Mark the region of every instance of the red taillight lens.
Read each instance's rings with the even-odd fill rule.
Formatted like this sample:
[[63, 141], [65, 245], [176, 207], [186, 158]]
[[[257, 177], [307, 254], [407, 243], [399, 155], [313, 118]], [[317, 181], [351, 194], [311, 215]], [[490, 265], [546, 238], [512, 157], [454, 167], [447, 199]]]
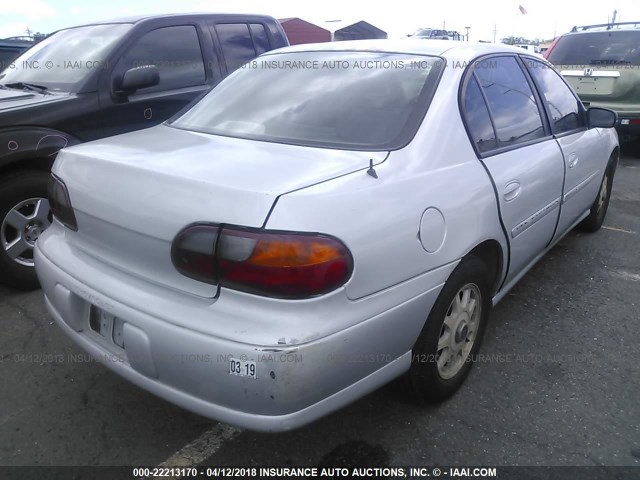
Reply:
[[556, 37], [545, 52], [544, 51], [543, 56], [545, 59], [549, 59], [549, 57], [556, 46], [561, 37], [560, 35], [560, 37]]
[[77, 223], [66, 186], [59, 178], [52, 174], [48, 187], [48, 194], [51, 211], [55, 217], [67, 227], [77, 232], [78, 228]]
[[172, 259], [178, 271], [192, 278], [233, 289], [266, 296], [295, 299], [307, 298], [327, 293], [343, 285], [351, 275], [353, 264], [350, 252], [339, 240], [325, 235], [288, 232], [273, 232], [256, 229], [229, 227], [219, 228], [212, 225], [194, 225], [184, 230], [177, 236], [173, 246]]

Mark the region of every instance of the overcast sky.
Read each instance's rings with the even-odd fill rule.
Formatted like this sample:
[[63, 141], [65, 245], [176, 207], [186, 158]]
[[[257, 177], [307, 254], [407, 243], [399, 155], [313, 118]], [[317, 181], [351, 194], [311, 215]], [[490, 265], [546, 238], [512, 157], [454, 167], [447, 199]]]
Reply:
[[[365, 20], [388, 32], [390, 38], [403, 36], [420, 27], [441, 28], [446, 21], [446, 28], [464, 33], [469, 25], [471, 40], [493, 40], [494, 24], [497, 28], [497, 39], [512, 35], [530, 38], [552, 38], [554, 33], [561, 34], [577, 24], [605, 23], [617, 8], [619, 21], [640, 21], [640, 0], [541, 0], [441, 0], [437, 1], [419, 0], [396, 0], [374, 3], [370, 1], [324, 0], [111, 0], [94, 3], [90, 0], [0, 0], [0, 38], [24, 34], [28, 26], [33, 31], [46, 33], [68, 26], [123, 16], [142, 14], [197, 11], [259, 13], [269, 14], [277, 18], [298, 17], [320, 24], [327, 20]], [[519, 10], [520, 5], [527, 11], [526, 15]]]

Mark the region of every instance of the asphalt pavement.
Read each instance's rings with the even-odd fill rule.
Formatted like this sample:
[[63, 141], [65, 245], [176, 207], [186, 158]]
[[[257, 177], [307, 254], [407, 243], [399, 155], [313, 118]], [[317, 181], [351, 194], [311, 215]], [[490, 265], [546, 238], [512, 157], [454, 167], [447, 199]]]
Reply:
[[611, 205], [603, 229], [594, 234], [570, 233], [529, 272], [515, 289], [494, 309], [478, 359], [463, 388], [450, 400], [438, 406], [421, 405], [405, 398], [392, 384], [305, 428], [282, 434], [260, 434], [229, 427], [184, 411], [128, 383], [85, 354], [63, 334], [46, 312], [40, 290], [26, 293], [0, 288], [0, 465], [174, 465], [199, 463], [225, 465], [494, 465], [573, 465], [640, 466], [640, 158], [624, 155], [615, 178]]

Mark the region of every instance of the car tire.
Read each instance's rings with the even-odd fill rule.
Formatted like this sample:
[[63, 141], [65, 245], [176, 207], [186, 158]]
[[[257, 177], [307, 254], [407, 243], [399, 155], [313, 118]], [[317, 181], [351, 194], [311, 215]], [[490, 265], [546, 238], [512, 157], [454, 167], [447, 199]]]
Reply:
[[[23, 290], [32, 290], [40, 287], [33, 264], [33, 245], [39, 234], [49, 226], [52, 218], [47, 198], [47, 190], [50, 174], [44, 171], [36, 170], [28, 170], [7, 175], [0, 179], [0, 272], [0, 282], [10, 287]], [[19, 252], [13, 247], [25, 248]]]
[[586, 232], [594, 232], [599, 230], [604, 222], [610, 201], [614, 174], [613, 162], [611, 160], [603, 176], [598, 193], [590, 209], [590, 213], [583, 221], [578, 224], [578, 230]]
[[[422, 400], [433, 403], [444, 401], [453, 395], [460, 387], [468, 374], [480, 346], [491, 307], [490, 288], [491, 283], [488, 268], [480, 258], [473, 256], [468, 256], [461, 261], [443, 287], [412, 350], [412, 360], [410, 370], [401, 380], [403, 390]], [[470, 293], [470, 298], [476, 301], [472, 316], [467, 314], [467, 329], [463, 325], [464, 318], [454, 325], [450, 325], [456, 309], [460, 307], [466, 292]], [[449, 341], [461, 346], [459, 352], [449, 346], [440, 348], [447, 337], [447, 331], [450, 336]], [[456, 354], [458, 364], [451, 364], [448, 372], [446, 368], [447, 363], [443, 361], [448, 354], [451, 363], [452, 352]], [[471, 328], [476, 328], [470, 347], [467, 347]], [[474, 323], [470, 321], [475, 317]]]

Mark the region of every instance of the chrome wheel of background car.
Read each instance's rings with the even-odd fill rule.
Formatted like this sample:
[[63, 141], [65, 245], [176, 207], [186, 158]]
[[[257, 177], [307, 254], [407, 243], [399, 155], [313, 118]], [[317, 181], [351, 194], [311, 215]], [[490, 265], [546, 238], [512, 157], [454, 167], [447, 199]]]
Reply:
[[19, 203], [9, 210], [2, 222], [0, 229], [0, 243], [11, 260], [21, 265], [28, 266], [33, 266], [33, 250], [35, 243], [42, 232], [51, 225], [52, 217], [49, 202], [46, 198], [30, 198]]
[[606, 172], [604, 176], [602, 184], [600, 189], [600, 193], [598, 199], [598, 210], [602, 209], [607, 199], [608, 191], [608, 172]]
[[461, 288], [452, 301], [447, 312], [442, 325], [438, 342], [436, 359], [439, 375], [445, 380], [454, 377], [461, 369], [467, 359], [475, 341], [481, 315], [482, 301], [479, 286], [470, 283]]

